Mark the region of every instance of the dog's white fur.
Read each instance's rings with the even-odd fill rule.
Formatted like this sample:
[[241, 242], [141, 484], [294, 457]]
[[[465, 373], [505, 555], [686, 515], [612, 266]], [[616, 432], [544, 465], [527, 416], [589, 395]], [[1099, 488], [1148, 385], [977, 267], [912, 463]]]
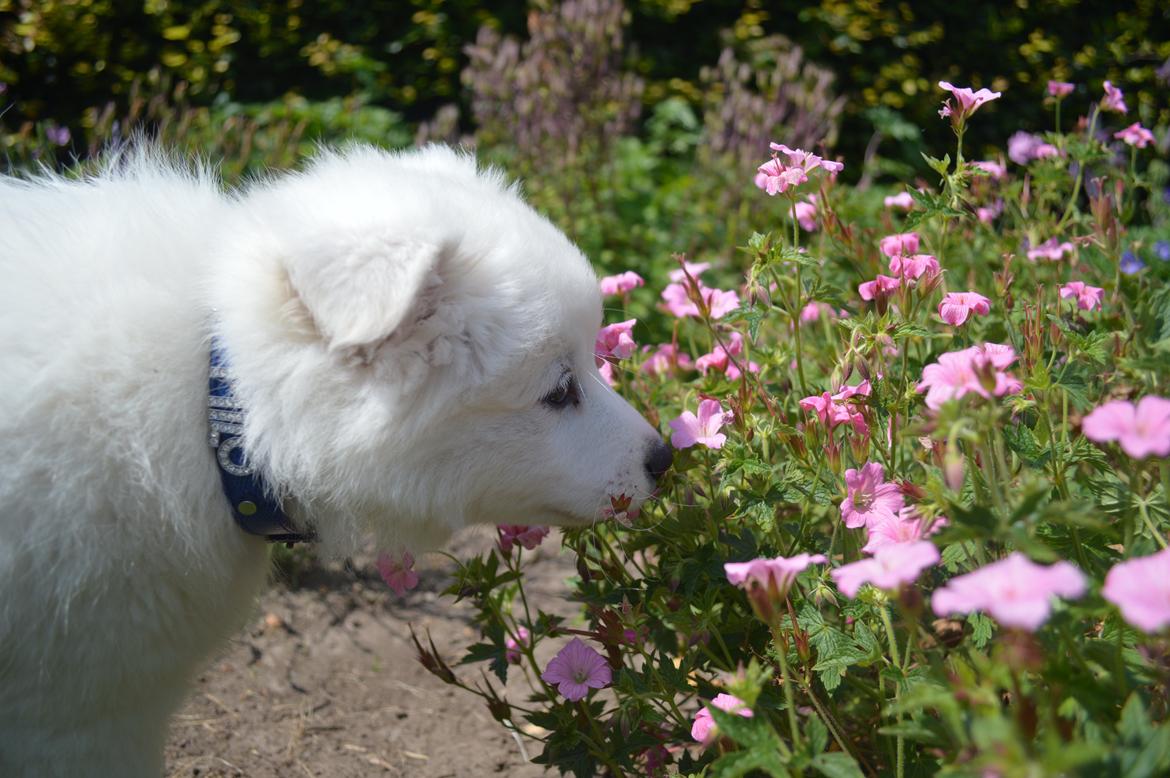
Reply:
[[[371, 535], [385, 549], [426, 550], [471, 522], [583, 524], [595, 520], [611, 494], [644, 498], [653, 487], [646, 457], [663, 446], [655, 431], [599, 379], [592, 353], [601, 311], [595, 277], [582, 254], [495, 173], [479, 171], [471, 158], [438, 146], [397, 155], [361, 147], [321, 154], [305, 171], [255, 182], [240, 193], [223, 193], [212, 174], [179, 166], [150, 150], [128, 151], [91, 179], [0, 179], [0, 621], [0, 776], [159, 776], [167, 723], [193, 673], [246, 619], [267, 575], [265, 542], [241, 531], [232, 520], [207, 440], [206, 404], [209, 339], [216, 335], [229, 355], [235, 389], [248, 409], [246, 448], [300, 525], [313, 525], [327, 553], [349, 553]], [[570, 370], [579, 384], [580, 403], [559, 408], [543, 401]]]

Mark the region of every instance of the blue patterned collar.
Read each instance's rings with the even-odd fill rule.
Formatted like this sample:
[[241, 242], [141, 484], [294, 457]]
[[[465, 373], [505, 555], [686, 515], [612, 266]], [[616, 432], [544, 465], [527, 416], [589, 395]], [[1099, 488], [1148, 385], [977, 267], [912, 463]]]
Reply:
[[271, 542], [295, 543], [312, 541], [316, 536], [311, 532], [302, 532], [295, 527], [266, 483], [264, 478], [246, 458], [243, 438], [245, 410], [233, 393], [228, 372], [228, 362], [224, 352], [214, 338], [211, 343], [208, 406], [210, 433], [209, 442], [215, 453], [223, 490], [238, 526], [246, 532], [264, 537]]

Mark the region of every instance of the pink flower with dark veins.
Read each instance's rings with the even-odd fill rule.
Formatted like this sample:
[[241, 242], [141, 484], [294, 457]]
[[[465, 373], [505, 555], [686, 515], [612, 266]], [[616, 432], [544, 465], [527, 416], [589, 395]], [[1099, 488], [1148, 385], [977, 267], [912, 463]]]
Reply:
[[991, 161], [977, 161], [971, 163], [972, 166], [988, 174], [988, 177], [994, 180], [1002, 180], [1006, 175], [1006, 166], [999, 162]]
[[499, 549], [505, 554], [510, 554], [514, 546], [518, 544], [529, 550], [533, 550], [543, 542], [550, 532], [549, 528], [544, 526], [510, 525], [497, 525]]
[[700, 402], [698, 416], [689, 411], [685, 411], [678, 417], [670, 421], [669, 425], [674, 431], [670, 443], [677, 449], [684, 449], [699, 444], [712, 449], [720, 449], [726, 440], [726, 435], [717, 431], [725, 424], [730, 423], [733, 419], [732, 411], [724, 411], [718, 401], [711, 399], [704, 399]]
[[884, 481], [884, 467], [877, 463], [867, 463], [860, 470], [848, 469], [845, 473], [847, 496], [840, 506], [845, 526], [849, 528], [859, 528], [881, 520], [895, 520], [904, 503], [904, 498], [897, 484]]
[[901, 509], [896, 517], [878, 519], [867, 525], [867, 542], [862, 551], [873, 554], [879, 549], [889, 545], [905, 543], [921, 540], [936, 533], [948, 523], [945, 517], [940, 516], [929, 522], [922, 516], [915, 506], [906, 506]]
[[939, 263], [933, 255], [924, 254], [892, 256], [889, 261], [889, 268], [892, 275], [899, 278], [910, 286], [915, 285], [908, 282], [921, 281], [924, 285], [936, 280], [941, 271]]
[[505, 640], [505, 659], [508, 664], [520, 664], [523, 655], [522, 654], [523, 647], [528, 645], [530, 634], [529, 630], [522, 626], [518, 626], [516, 632], [516, 639], [509, 635]]
[[919, 247], [919, 235], [915, 232], [908, 233], [894, 234], [883, 237], [879, 244], [881, 252], [888, 257], [917, 254]]
[[670, 271], [668, 279], [672, 282], [679, 283], [683, 282], [688, 274], [693, 278], [697, 279], [711, 266], [709, 262], [693, 263], [688, 261], [684, 261], [683, 266]]
[[938, 312], [943, 320], [953, 326], [961, 326], [967, 319], [971, 313], [986, 315], [990, 312], [990, 300], [983, 295], [973, 292], [952, 292], [945, 295], [938, 308]]
[[923, 377], [917, 387], [917, 392], [927, 391], [926, 403], [929, 408], [936, 410], [949, 400], [959, 398], [969, 393], [975, 393], [985, 398], [1020, 392], [1022, 385], [1014, 376], [1004, 372], [1016, 359], [1014, 349], [1006, 345], [986, 343], [956, 352], [948, 352], [940, 355], [937, 362], [926, 366], [923, 371]]
[[375, 565], [384, 582], [400, 597], [404, 596], [407, 590], [415, 589], [419, 582], [419, 576], [414, 570], [415, 560], [409, 552], [403, 552], [397, 560], [384, 553], [380, 553], [376, 560]]
[[[678, 347], [672, 343], [660, 344], [652, 355], [644, 362], [641, 369], [649, 375], [672, 375], [678, 370], [691, 370], [694, 366], [691, 358], [687, 353], [679, 351]], [[643, 346], [643, 353], [649, 352], [652, 346]]]
[[645, 282], [641, 276], [631, 270], [620, 274], [605, 277], [599, 280], [600, 291], [605, 296], [624, 294], [635, 288], [643, 286]]
[[1122, 90], [1113, 86], [1111, 82], [1107, 80], [1103, 83], [1104, 95], [1100, 102], [1100, 110], [1105, 111], [1116, 112], [1122, 114], [1126, 114], [1128, 110]]
[[541, 677], [545, 682], [556, 686], [561, 695], [571, 701], [582, 700], [588, 693], [590, 688], [601, 689], [612, 683], [612, 672], [604, 657], [578, 638], [574, 638], [550, 661]]
[[1121, 400], [1108, 401], [1094, 410], [1082, 420], [1082, 433], [1091, 440], [1098, 443], [1117, 441], [1125, 453], [1132, 458], [1139, 459], [1154, 455], [1160, 457], [1170, 456], [1170, 399], [1150, 395], [1143, 398], [1136, 404]]
[[957, 128], [963, 126], [968, 118], [981, 106], [1000, 97], [1002, 92], [993, 92], [985, 88], [975, 91], [967, 87], [959, 88], [945, 81], [939, 81], [938, 85], [941, 89], [951, 92], [954, 101], [947, 99], [939, 113], [942, 118], [950, 118], [953, 126]]
[[1149, 145], [1155, 143], [1155, 137], [1150, 131], [1142, 127], [1138, 121], [1131, 125], [1115, 133], [1113, 137], [1122, 141], [1127, 144], [1140, 149], [1145, 148]]
[[[733, 331], [728, 337], [726, 350], [721, 346], [717, 344], [711, 353], [699, 357], [695, 363], [695, 367], [705, 376], [709, 370], [725, 373], [728, 379], [734, 381], [739, 379], [742, 374], [736, 363], [745, 364], [743, 360], [731, 359], [741, 355], [743, 351], [743, 337], [739, 332]], [[756, 363], [747, 360], [746, 365], [750, 373], [758, 373], [761, 367]]]
[[608, 357], [617, 360], [624, 359], [633, 354], [637, 346], [632, 336], [632, 331], [637, 319], [631, 319], [626, 321], [612, 324], [603, 327], [596, 336], [594, 356], [599, 367]]
[[813, 564], [824, 564], [828, 559], [823, 555], [802, 553], [793, 557], [759, 558], [741, 563], [724, 563], [724, 569], [729, 582], [746, 590], [758, 586], [766, 590], [775, 598], [782, 599], [787, 593], [798, 575]]
[[1004, 626], [1034, 631], [1048, 619], [1054, 597], [1076, 598], [1082, 595], [1087, 587], [1084, 575], [1072, 564], [1062, 561], [1050, 566], [1037, 565], [1019, 552], [1014, 552], [1007, 557], [970, 573], [953, 578], [933, 595], [932, 608], [937, 615], [944, 616], [982, 611], [986, 612]]
[[1075, 300], [1080, 310], [1090, 311], [1101, 308], [1103, 289], [1087, 285], [1080, 281], [1073, 281], [1061, 286], [1059, 291], [1061, 299], [1071, 299]]
[[1150, 634], [1162, 631], [1170, 624], [1170, 549], [1165, 549], [1155, 554], [1118, 563], [1107, 573], [1101, 593], [1104, 598], [1118, 607], [1124, 619], [1129, 623]]
[[1051, 261], [1060, 261], [1065, 255], [1073, 252], [1075, 246], [1070, 242], [1058, 242], [1056, 238], [1051, 238], [1036, 247], [1027, 251], [1027, 258], [1033, 261], [1044, 259]]
[[858, 289], [861, 299], [867, 301], [885, 299], [891, 296], [901, 286], [901, 279], [879, 274], [873, 281], [865, 282], [859, 285]]
[[810, 195], [808, 200], [795, 202], [794, 207], [797, 220], [802, 230], [809, 232], [817, 231], [818, 225], [816, 218], [817, 214], [817, 207], [815, 201], [815, 195]]
[[909, 192], [904, 191], [895, 195], [885, 197], [883, 201], [884, 208], [895, 208], [908, 211], [913, 207], [914, 201]]
[[878, 549], [873, 556], [835, 569], [830, 573], [841, 592], [851, 599], [856, 597], [861, 587], [867, 583], [879, 589], [895, 592], [903, 586], [914, 582], [923, 570], [938, 563], [941, 555], [934, 544], [928, 541], [916, 541], [904, 543], [887, 545]]
[[[696, 715], [692, 725], [691, 734], [694, 739], [701, 743], [706, 743], [714, 738], [716, 727], [712, 715], [705, 705]], [[730, 713], [734, 713], [744, 717], [753, 717], [753, 711], [747, 706], [745, 702], [730, 694], [720, 693], [711, 701], [710, 705]]]

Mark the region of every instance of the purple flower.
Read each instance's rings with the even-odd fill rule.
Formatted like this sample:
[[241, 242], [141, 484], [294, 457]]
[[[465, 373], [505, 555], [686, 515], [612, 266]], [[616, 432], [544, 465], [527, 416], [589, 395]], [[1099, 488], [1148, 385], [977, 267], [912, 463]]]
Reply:
[[590, 688], [604, 688], [612, 682], [612, 671], [603, 656], [575, 637], [550, 661], [541, 677], [546, 682], [557, 687], [560, 694], [570, 701], [579, 701], [587, 695]]
[[1100, 102], [1100, 109], [1104, 111], [1111, 111], [1123, 114], [1127, 113], [1128, 109], [1124, 101], [1124, 97], [1121, 89], [1114, 87], [1110, 81], [1105, 81], [1103, 85], [1105, 95]]
[[1134, 254], [1132, 250], [1127, 250], [1122, 255], [1120, 262], [1120, 268], [1121, 272], [1127, 275], [1133, 275], [1146, 267], [1145, 263]]
[[1154, 247], [1155, 256], [1162, 262], [1170, 261], [1170, 241], [1159, 240], [1155, 242]]
[[69, 128], [50, 124], [45, 130], [45, 134], [48, 140], [58, 146], [64, 146], [70, 143], [71, 135]]

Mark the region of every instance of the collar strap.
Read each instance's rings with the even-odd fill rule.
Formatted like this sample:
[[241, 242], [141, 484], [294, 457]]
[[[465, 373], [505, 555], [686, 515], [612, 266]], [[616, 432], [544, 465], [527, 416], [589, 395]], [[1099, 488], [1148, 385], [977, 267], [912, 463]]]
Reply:
[[236, 523], [247, 533], [261, 536], [272, 542], [292, 543], [314, 541], [315, 533], [300, 531], [294, 526], [262, 476], [246, 457], [243, 438], [245, 410], [232, 392], [226, 355], [213, 337], [211, 344], [208, 407], [210, 433], [209, 444], [215, 450], [223, 491], [229, 502]]

